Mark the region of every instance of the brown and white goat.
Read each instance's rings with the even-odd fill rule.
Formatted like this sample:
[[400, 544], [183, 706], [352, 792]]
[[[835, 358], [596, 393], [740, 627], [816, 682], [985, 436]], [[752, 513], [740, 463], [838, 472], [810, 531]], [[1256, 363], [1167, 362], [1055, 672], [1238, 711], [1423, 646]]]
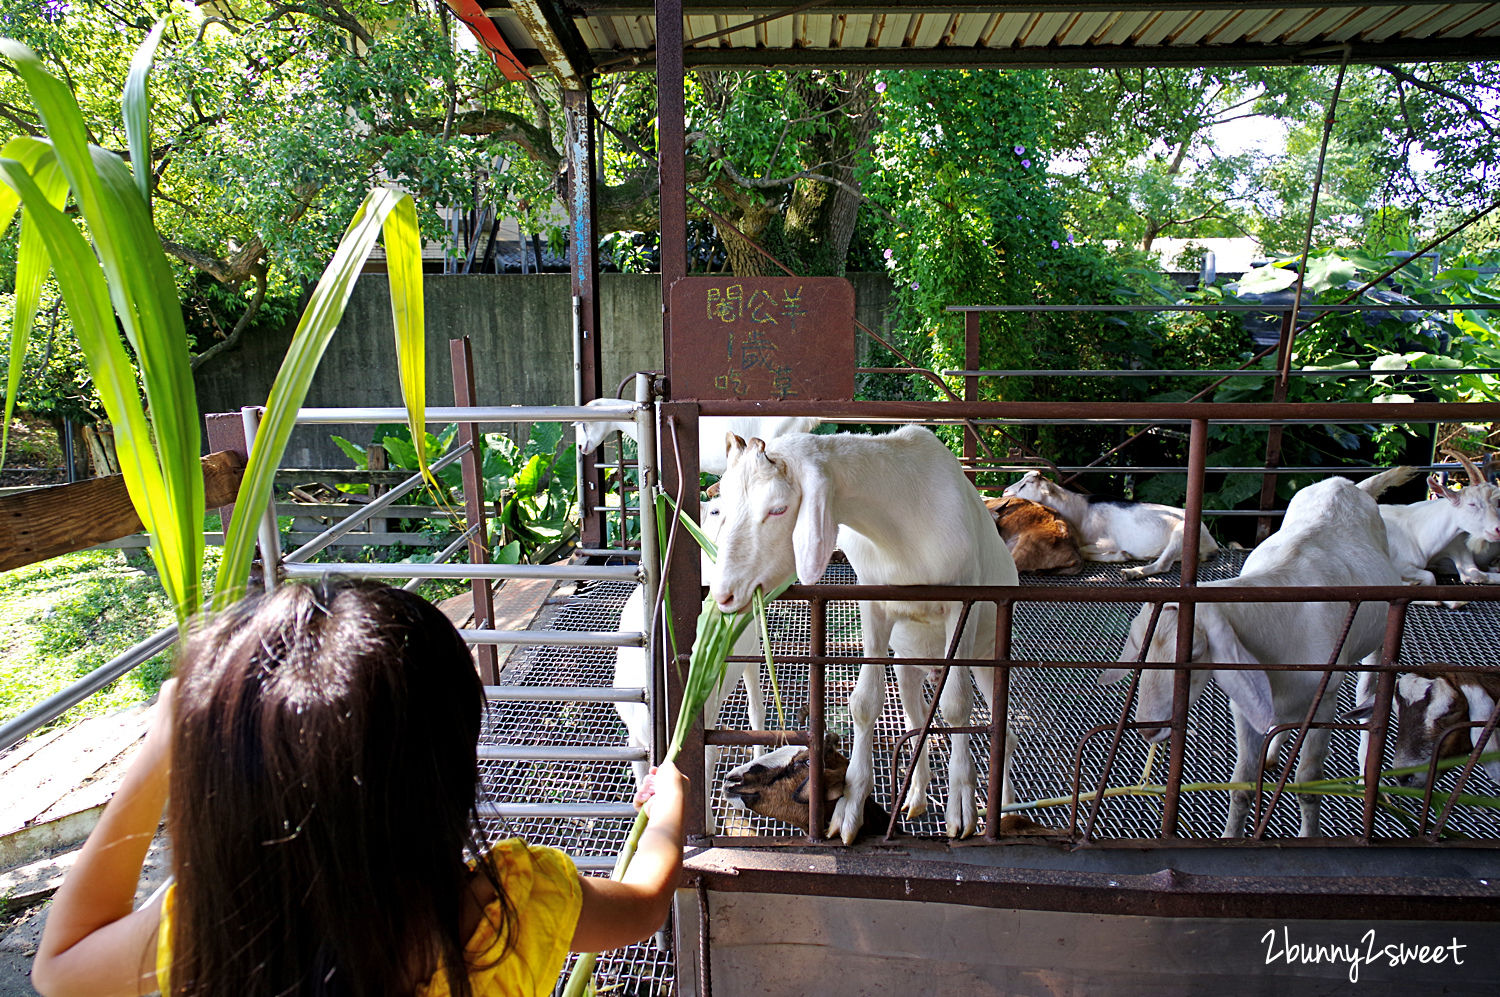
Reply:
[[[1122, 578], [1135, 579], [1163, 573], [1182, 558], [1185, 510], [1155, 503], [1108, 499], [1076, 493], [1044, 477], [1037, 471], [1028, 471], [1021, 479], [1006, 488], [1002, 494], [1033, 500], [1059, 513], [1075, 531], [1081, 556], [1089, 561], [1116, 562], [1131, 560], [1153, 560], [1152, 564], [1122, 569]], [[1215, 556], [1220, 549], [1204, 526], [1200, 525], [1199, 560], [1205, 561]]]
[[[1415, 772], [1397, 776], [1395, 781], [1404, 786], [1422, 787], [1426, 784], [1429, 765], [1433, 760], [1468, 755], [1481, 728], [1452, 728], [1468, 722], [1485, 723], [1494, 712], [1500, 699], [1500, 674], [1459, 669], [1430, 676], [1403, 673], [1397, 680], [1394, 701], [1397, 734], [1392, 760], [1393, 768], [1423, 767]], [[1367, 699], [1347, 715], [1349, 719], [1366, 720], [1372, 711], [1372, 702]], [[1482, 767], [1491, 780], [1500, 783], [1500, 760], [1484, 762]], [[1500, 729], [1490, 736], [1484, 753], [1500, 751]]]
[[1059, 514], [1037, 502], [1014, 496], [1004, 496], [984, 500], [1019, 572], [1058, 575], [1075, 575], [1081, 571], [1082, 561], [1071, 527]]
[[[736, 767], [726, 775], [723, 785], [725, 798], [738, 809], [769, 817], [807, 831], [809, 814], [810, 754], [806, 746], [787, 745]], [[830, 733], [824, 739], [824, 798], [831, 804], [842, 798], [849, 760], [838, 751], [838, 736]], [[1056, 829], [1043, 826], [1020, 814], [1006, 814], [1001, 819], [999, 832], [1005, 836], [1056, 834]], [[864, 819], [857, 840], [873, 833], [884, 833], [891, 815], [871, 798], [867, 798], [864, 807]]]

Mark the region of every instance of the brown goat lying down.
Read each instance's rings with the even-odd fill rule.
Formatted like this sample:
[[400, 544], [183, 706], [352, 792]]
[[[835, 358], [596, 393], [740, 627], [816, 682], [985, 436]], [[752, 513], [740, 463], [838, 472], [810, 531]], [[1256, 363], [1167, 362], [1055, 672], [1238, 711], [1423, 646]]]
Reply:
[[[782, 821], [806, 832], [808, 828], [808, 789], [810, 770], [808, 749], [804, 746], [787, 745], [733, 769], [724, 779], [723, 790], [726, 799], [737, 808]], [[824, 767], [825, 797], [830, 805], [842, 797], [848, 758], [838, 752], [838, 736], [830, 733], [824, 740]], [[1019, 814], [1007, 814], [1001, 818], [1000, 833], [1007, 836], [1057, 834], [1057, 829], [1043, 826]], [[891, 815], [871, 798], [866, 801], [860, 837], [885, 833]]]
[[1071, 528], [1059, 514], [1037, 502], [1022, 498], [1010, 496], [984, 500], [1008, 548], [1019, 572], [1061, 575], [1078, 574], [1082, 567], [1082, 561]]

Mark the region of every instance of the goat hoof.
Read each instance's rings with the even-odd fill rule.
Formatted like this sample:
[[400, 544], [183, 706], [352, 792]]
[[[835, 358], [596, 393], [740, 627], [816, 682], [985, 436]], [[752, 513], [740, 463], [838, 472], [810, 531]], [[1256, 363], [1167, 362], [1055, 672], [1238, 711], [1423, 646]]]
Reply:
[[949, 838], [959, 839], [966, 838], [974, 834], [977, 828], [977, 811], [974, 801], [970, 799], [955, 807], [951, 807], [947, 816], [947, 834]]
[[1128, 580], [1137, 580], [1147, 576], [1144, 568], [1128, 568], [1121, 571], [1121, 578]]
[[851, 797], [846, 795], [837, 802], [826, 833], [827, 837], [839, 836], [846, 845], [852, 844], [859, 834], [863, 823], [863, 805], [855, 806], [850, 804]]
[[904, 814], [907, 819], [915, 820], [927, 812], [928, 805], [926, 791], [913, 787], [907, 797], [903, 807]]

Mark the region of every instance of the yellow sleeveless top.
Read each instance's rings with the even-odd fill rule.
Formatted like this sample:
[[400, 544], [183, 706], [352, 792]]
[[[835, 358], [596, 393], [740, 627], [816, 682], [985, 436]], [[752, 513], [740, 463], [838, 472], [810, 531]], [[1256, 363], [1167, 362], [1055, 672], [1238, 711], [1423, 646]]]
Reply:
[[[517, 837], [494, 844], [489, 857], [514, 913], [510, 926], [515, 934], [510, 948], [501, 958], [507, 938], [494, 927], [502, 922], [500, 900], [492, 901], [464, 949], [473, 997], [538, 997], [552, 993], [568, 953], [581, 908], [581, 889], [575, 865], [565, 853], [549, 847], [529, 845]], [[156, 957], [157, 982], [162, 993], [170, 993], [171, 942], [175, 884], [163, 896]], [[451, 991], [446, 971], [439, 969], [428, 983], [418, 989], [414, 997], [450, 997]]]

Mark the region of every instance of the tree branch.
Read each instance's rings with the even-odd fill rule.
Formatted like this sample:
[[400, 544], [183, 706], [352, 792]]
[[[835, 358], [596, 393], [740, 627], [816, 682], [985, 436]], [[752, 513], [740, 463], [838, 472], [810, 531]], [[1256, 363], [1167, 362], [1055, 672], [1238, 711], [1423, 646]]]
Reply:
[[1480, 126], [1494, 138], [1496, 131], [1488, 122], [1488, 115], [1469, 99], [1438, 84], [1424, 80], [1395, 66], [1382, 64], [1376, 67], [1390, 75], [1415, 87], [1459, 104], [1467, 110]]

